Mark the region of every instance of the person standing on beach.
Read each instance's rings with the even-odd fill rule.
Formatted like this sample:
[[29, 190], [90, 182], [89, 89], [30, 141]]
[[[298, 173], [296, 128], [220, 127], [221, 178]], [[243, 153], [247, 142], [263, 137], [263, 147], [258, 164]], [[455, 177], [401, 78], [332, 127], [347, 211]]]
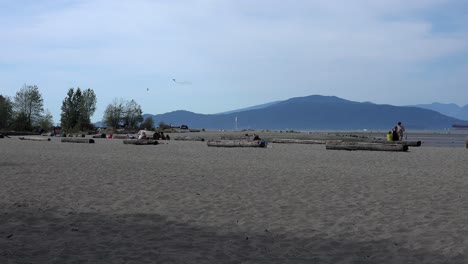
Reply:
[[401, 141], [403, 140], [403, 134], [405, 130], [405, 129], [401, 122], [398, 122], [397, 128], [398, 140]]

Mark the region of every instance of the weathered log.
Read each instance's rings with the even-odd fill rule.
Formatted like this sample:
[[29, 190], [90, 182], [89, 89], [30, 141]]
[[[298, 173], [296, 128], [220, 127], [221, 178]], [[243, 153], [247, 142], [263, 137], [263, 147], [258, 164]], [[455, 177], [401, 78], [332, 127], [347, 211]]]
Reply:
[[351, 150], [349, 151], [357, 150], [380, 151], [401, 151], [403, 152], [408, 150], [408, 146], [403, 144], [392, 144], [378, 143], [356, 142], [331, 142], [326, 144], [326, 149], [329, 150]]
[[201, 137], [196, 137], [182, 136], [178, 136], [174, 138], [174, 140], [191, 141], [205, 141], [205, 139]]
[[113, 134], [113, 137], [111, 138], [116, 139], [127, 139], [129, 138], [128, 134]]
[[326, 140], [319, 140], [301, 139], [272, 139], [271, 143], [279, 143], [298, 144], [325, 144], [328, 142], [342, 142], [342, 140], [332, 140], [334, 141]]
[[159, 142], [155, 140], [147, 139], [126, 139], [122, 141], [124, 142], [122, 143], [126, 144], [141, 145], [155, 145], [159, 144]]
[[208, 140], [207, 145], [211, 147], [262, 147], [262, 148], [266, 147], [266, 145], [265, 141], [253, 141], [233, 140], [216, 140], [214, 141], [209, 141]]
[[24, 140], [39, 141], [48, 141], [52, 140], [50, 138], [38, 137], [19, 137], [20, 140]]
[[96, 134], [91, 137], [93, 138], [106, 138], [106, 134], [104, 133], [100, 134]]
[[400, 144], [407, 145], [409, 147], [419, 147], [423, 144], [422, 143], [421, 141], [392, 141], [376, 140], [372, 140], [371, 143], [375, 143], [390, 144]]
[[62, 137], [61, 142], [76, 143], [94, 143], [96, 142], [92, 139], [80, 138], [70, 138], [66, 137], [68, 138], [63, 138]]

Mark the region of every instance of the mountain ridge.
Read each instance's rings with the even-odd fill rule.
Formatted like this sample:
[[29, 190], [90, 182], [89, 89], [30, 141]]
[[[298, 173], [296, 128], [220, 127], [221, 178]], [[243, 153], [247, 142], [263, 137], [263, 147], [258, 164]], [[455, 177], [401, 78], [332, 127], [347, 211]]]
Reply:
[[242, 109], [216, 114], [197, 114], [183, 109], [162, 114], [153, 115], [145, 114], [151, 116], [156, 124], [160, 122], [178, 125], [184, 124], [192, 127], [210, 129], [224, 129], [228, 130], [239, 129], [268, 129], [285, 130], [289, 129], [302, 130], [323, 130], [334, 129], [338, 130], [357, 129], [390, 129], [399, 121], [403, 122], [407, 129], [449, 129], [454, 124], [468, 124], [468, 121], [451, 117], [430, 109], [426, 109], [414, 106], [396, 106], [385, 104], [376, 104], [368, 102], [356, 102], [333, 96], [310, 95], [302, 97], [296, 97], [252, 107], [247, 110]]

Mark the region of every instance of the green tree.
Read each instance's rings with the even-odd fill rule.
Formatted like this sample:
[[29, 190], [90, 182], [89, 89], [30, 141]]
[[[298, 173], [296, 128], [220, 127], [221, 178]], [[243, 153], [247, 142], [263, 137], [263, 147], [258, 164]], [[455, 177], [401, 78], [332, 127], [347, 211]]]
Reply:
[[75, 92], [74, 88], [70, 88], [65, 98], [62, 103], [61, 123], [63, 128], [66, 130], [78, 131], [82, 131], [90, 129], [93, 127], [91, 123], [91, 117], [94, 113], [96, 109], [96, 104], [97, 100], [94, 92], [91, 88], [83, 91], [78, 87]]
[[78, 116], [77, 107], [74, 102], [73, 100], [74, 94], [74, 89], [70, 88], [67, 93], [67, 95], [63, 101], [62, 104], [61, 111], [62, 109], [61, 116], [61, 125], [64, 130], [71, 130], [77, 125], [78, 121]]
[[13, 104], [9, 97], [5, 97], [1, 95], [0, 96], [0, 130], [3, 129], [9, 128], [12, 124], [13, 120]]
[[147, 117], [147, 119], [146, 117], [142, 123], [141, 122], [140, 129], [150, 130], [154, 130], [154, 121], [152, 117]]
[[83, 90], [82, 95], [80, 109], [81, 109], [80, 114], [80, 123], [84, 129], [88, 129], [92, 128], [91, 118], [94, 114], [96, 110], [97, 99], [95, 94], [93, 90], [88, 88], [89, 89]]
[[46, 129], [51, 129], [51, 128], [53, 125], [53, 117], [49, 110], [46, 110], [44, 115], [39, 119], [39, 124], [40, 128]]
[[16, 129], [21, 130], [31, 130], [36, 125], [38, 125], [38, 121], [42, 115], [43, 111], [43, 99], [41, 93], [36, 85], [32, 86], [24, 85], [16, 94], [14, 99], [13, 108], [15, 117]]
[[160, 129], [162, 130], [171, 128], [171, 126], [162, 121], [160, 122], [159, 123], [159, 129]]
[[114, 101], [105, 108], [103, 120], [106, 125], [116, 128], [120, 126], [124, 126], [129, 129], [133, 129], [138, 128], [139, 123], [143, 121], [141, 106], [134, 101], [135, 100], [127, 101], [120, 99], [115, 98]]
[[122, 120], [125, 126], [130, 129], [134, 129], [138, 128], [138, 125], [143, 121], [141, 105], [137, 104], [134, 100], [130, 100], [132, 101], [126, 102], [123, 112], [123, 120]]
[[107, 106], [104, 112], [104, 115], [103, 120], [106, 125], [109, 126], [116, 128], [120, 126], [122, 121], [123, 117], [125, 102], [121, 99], [114, 99], [112, 103]]

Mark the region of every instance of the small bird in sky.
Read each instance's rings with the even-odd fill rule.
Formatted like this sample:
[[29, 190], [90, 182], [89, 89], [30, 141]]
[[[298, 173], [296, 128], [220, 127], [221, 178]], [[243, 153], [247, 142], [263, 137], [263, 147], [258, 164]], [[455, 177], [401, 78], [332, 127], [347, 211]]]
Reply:
[[171, 79], [176, 83], [182, 85], [190, 85], [193, 83], [186, 81], [182, 81], [182, 82], [175, 80], [177, 79]]

